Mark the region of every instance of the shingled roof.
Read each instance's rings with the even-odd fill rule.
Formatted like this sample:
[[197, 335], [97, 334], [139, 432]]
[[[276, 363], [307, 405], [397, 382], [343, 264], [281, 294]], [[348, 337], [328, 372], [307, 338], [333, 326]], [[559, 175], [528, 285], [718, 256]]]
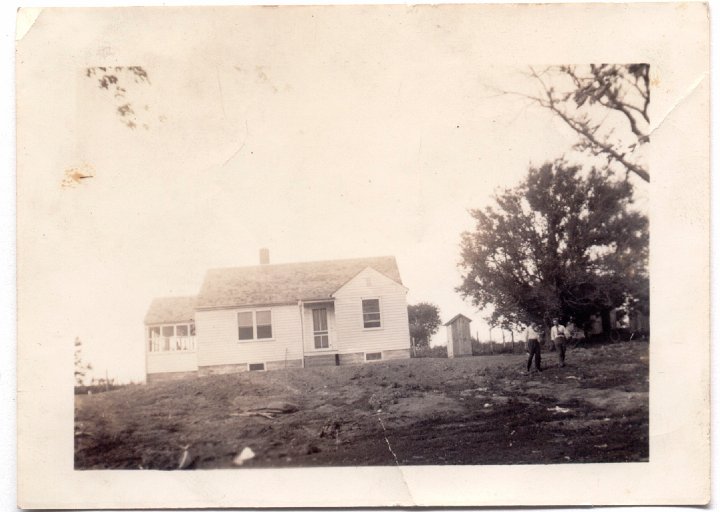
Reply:
[[335, 292], [364, 269], [370, 267], [400, 284], [402, 284], [395, 257], [380, 257], [283, 264], [270, 264], [247, 267], [212, 269], [207, 272], [196, 304], [197, 308], [233, 307], [247, 305], [263, 305], [292, 303], [301, 300], [322, 299], [329, 298]]
[[194, 318], [194, 314], [196, 297], [166, 297], [164, 298], [157, 298], [153, 300], [145, 317], [145, 324], [149, 325], [153, 324], [191, 322]]
[[442, 325], [447, 326], [454, 322], [459, 318], [465, 318], [467, 321], [472, 322], [472, 319], [461, 313], [456, 315], [448, 321]]

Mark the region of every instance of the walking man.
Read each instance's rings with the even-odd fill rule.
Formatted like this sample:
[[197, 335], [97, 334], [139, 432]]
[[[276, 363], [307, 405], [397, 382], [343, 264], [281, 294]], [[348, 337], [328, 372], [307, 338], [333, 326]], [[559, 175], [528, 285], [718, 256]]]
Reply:
[[525, 333], [525, 337], [527, 345], [527, 350], [529, 354], [527, 365], [527, 371], [529, 374], [533, 358], [535, 359], [535, 367], [538, 372], [542, 372], [541, 365], [541, 354], [539, 338], [539, 330], [536, 323], [532, 322], [526, 329]]
[[566, 340], [567, 336], [565, 327], [559, 323], [559, 318], [553, 318], [553, 325], [551, 329], [551, 337], [558, 353], [559, 366], [564, 368], [565, 364]]

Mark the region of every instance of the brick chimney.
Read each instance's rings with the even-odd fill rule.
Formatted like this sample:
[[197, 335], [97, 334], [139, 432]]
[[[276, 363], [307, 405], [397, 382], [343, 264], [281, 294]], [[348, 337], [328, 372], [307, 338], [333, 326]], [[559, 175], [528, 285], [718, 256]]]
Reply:
[[270, 260], [269, 253], [269, 249], [267, 248], [261, 248], [259, 251], [259, 261], [261, 265], [265, 265], [269, 264]]

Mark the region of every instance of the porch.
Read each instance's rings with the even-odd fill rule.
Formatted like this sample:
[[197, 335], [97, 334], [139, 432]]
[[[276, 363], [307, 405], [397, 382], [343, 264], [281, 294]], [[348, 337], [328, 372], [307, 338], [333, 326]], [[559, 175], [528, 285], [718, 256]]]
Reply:
[[185, 323], [181, 324], [170, 324], [150, 326], [147, 331], [148, 336], [147, 345], [147, 350], [152, 353], [165, 352], [195, 352], [196, 348], [195, 327], [194, 323], [189, 324]]
[[316, 300], [300, 301], [300, 305], [303, 330], [303, 343], [304, 353], [306, 357], [323, 356], [323, 360], [334, 360], [334, 356], [337, 352], [337, 336], [335, 320], [335, 309], [334, 300]]

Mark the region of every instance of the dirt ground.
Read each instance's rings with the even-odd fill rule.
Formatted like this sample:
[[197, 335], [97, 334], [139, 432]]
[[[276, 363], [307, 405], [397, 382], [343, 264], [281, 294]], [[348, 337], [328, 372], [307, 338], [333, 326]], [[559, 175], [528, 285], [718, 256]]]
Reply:
[[[76, 469], [177, 469], [182, 459], [186, 468], [227, 468], [246, 446], [256, 455], [241, 467], [274, 467], [348, 465], [515, 464], [648, 461], [649, 454], [648, 433], [648, 343], [630, 342], [569, 350], [566, 367], [557, 369], [554, 352], [543, 352], [543, 373], [524, 374], [525, 355], [478, 356], [454, 359], [413, 359], [358, 365], [233, 374], [131, 387], [105, 393], [76, 397], [75, 463]], [[248, 410], [280, 403], [290, 410], [270, 418], [260, 415], [247, 415]]]

